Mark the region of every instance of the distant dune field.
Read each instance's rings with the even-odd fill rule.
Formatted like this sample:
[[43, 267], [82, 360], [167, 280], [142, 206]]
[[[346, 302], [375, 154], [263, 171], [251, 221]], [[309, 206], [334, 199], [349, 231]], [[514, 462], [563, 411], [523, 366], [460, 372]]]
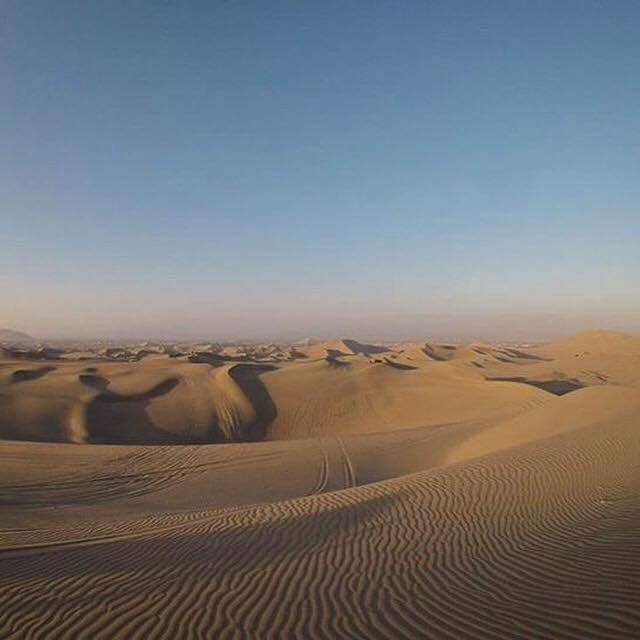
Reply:
[[349, 340], [300, 345], [128, 345], [55, 350], [31, 345], [4, 346], [0, 359], [0, 638], [23, 638], [630, 638], [640, 638], [640, 337], [593, 330], [547, 346], [423, 343], [371, 345]]

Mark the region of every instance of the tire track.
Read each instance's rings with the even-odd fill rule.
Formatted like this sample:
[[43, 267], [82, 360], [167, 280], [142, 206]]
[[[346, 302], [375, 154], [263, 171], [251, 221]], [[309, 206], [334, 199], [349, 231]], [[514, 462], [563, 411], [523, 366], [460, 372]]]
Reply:
[[[157, 513], [145, 535], [0, 557], [0, 637], [15, 640], [27, 638], [233, 638], [299, 639], [368, 638], [535, 639], [634, 639], [640, 636], [640, 438], [635, 415], [584, 428], [467, 461], [374, 484], [224, 512], [194, 514], [174, 528], [161, 528], [168, 516]], [[317, 486], [357, 482], [344, 442], [334, 438], [325, 446]]]

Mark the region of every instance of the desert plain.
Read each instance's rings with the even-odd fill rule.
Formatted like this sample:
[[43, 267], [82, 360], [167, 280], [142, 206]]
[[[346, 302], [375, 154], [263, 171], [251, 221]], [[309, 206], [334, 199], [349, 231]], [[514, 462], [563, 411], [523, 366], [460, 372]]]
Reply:
[[432, 343], [368, 344], [351, 339], [290, 344], [128, 344], [55, 346], [5, 343], [0, 360], [0, 638], [303, 638], [640, 638], [640, 337], [595, 329], [549, 344]]

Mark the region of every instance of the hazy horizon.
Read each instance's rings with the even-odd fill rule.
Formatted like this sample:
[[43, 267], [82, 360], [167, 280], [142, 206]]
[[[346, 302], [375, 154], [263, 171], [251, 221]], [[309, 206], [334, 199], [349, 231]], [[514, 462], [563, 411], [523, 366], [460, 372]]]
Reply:
[[0, 325], [47, 338], [154, 337], [239, 339], [353, 335], [365, 339], [409, 339], [430, 335], [541, 340], [596, 326], [640, 332], [640, 212], [638, 208], [640, 4], [631, 2], [433, 3], [194, 3], [178, 5], [18, 2], [1, 4], [0, 223], [3, 241], [0, 256]]
[[174, 341], [195, 342], [199, 341], [238, 342], [293, 342], [306, 339], [323, 340], [351, 338], [373, 342], [393, 342], [431, 340], [437, 341], [468, 342], [475, 340], [514, 342], [546, 342], [561, 339], [580, 332], [599, 329], [637, 334], [640, 321], [640, 314], [620, 315], [614, 320], [607, 320], [596, 315], [586, 316], [580, 320], [551, 313], [483, 315], [452, 315], [437, 314], [389, 315], [365, 320], [355, 319], [285, 327], [280, 322], [277, 329], [267, 329], [263, 326], [240, 325], [235, 331], [209, 328], [204, 327], [198, 331], [181, 329], [179, 323], [176, 328], [158, 332], [129, 332], [125, 330], [97, 333], [94, 327], [89, 326], [85, 332], [72, 333], [30, 332], [21, 327], [4, 326], [0, 328], [23, 332], [42, 342], [69, 341], [118, 341], [129, 342], [149, 340], [170, 342]]

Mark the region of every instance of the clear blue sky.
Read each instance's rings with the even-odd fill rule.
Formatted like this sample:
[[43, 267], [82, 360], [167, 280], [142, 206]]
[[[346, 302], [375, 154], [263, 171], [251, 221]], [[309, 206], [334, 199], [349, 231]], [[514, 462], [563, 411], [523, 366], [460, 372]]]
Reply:
[[264, 2], [2, 1], [0, 11], [0, 324], [46, 336], [145, 335], [264, 336], [350, 328], [393, 316], [461, 316], [556, 313], [580, 322], [612, 323], [640, 312], [640, 2], [621, 1]]

